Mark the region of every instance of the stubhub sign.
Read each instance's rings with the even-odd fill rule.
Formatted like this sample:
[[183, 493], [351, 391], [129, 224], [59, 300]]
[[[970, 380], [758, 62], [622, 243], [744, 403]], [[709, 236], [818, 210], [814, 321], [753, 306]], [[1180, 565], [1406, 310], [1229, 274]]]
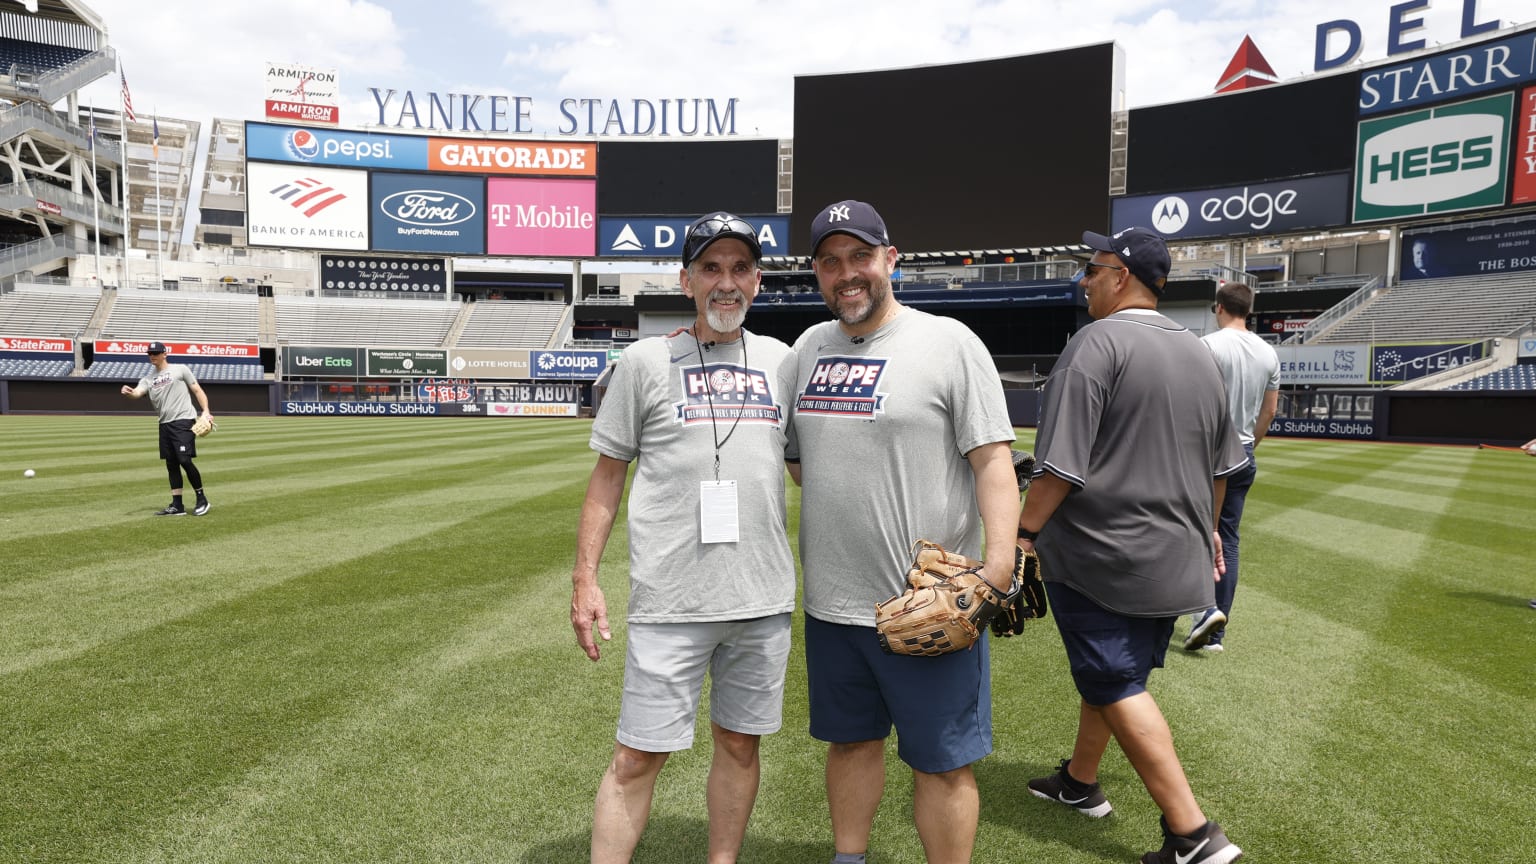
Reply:
[[1354, 222], [1364, 222], [1502, 206], [1505, 201], [1514, 93], [1502, 94], [1360, 122], [1358, 132]]

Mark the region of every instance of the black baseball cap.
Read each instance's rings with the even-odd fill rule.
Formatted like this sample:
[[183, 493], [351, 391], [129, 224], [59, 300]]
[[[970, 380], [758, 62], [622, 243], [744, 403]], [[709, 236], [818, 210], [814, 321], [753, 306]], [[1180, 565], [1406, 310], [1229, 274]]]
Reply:
[[164, 343], [157, 341], [150, 343], [147, 349], [147, 354], [162, 354], [167, 353], [167, 349]]
[[828, 236], [838, 233], [848, 234], [874, 246], [890, 246], [890, 237], [883, 219], [871, 205], [857, 200], [845, 200], [826, 206], [814, 217], [811, 228], [811, 257], [815, 257], [819, 245]]
[[1093, 249], [1118, 256], [1133, 275], [1156, 294], [1163, 294], [1171, 264], [1169, 253], [1164, 239], [1152, 230], [1140, 227], [1130, 227], [1108, 236], [1086, 231], [1082, 233], [1082, 242]]
[[744, 219], [724, 211], [717, 211], [701, 217], [690, 224], [686, 230], [683, 242], [682, 263], [684, 267], [691, 265], [706, 248], [717, 240], [724, 238], [734, 238], [746, 244], [756, 262], [762, 259], [762, 251], [755, 227]]

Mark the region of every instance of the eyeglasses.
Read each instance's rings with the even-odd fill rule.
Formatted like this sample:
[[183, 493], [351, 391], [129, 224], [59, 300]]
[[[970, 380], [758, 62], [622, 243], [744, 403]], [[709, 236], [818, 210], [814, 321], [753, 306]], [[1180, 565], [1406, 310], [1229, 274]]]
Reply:
[[1085, 263], [1081, 271], [1076, 275], [1078, 280], [1085, 279], [1092, 275], [1092, 269], [1096, 267], [1099, 268], [1113, 270], [1127, 270], [1127, 268], [1122, 266], [1098, 263], [1089, 261]]
[[716, 214], [702, 219], [689, 226], [684, 242], [682, 260], [684, 267], [690, 265], [707, 245], [722, 237], [733, 237], [746, 243], [755, 258], [761, 258], [761, 247], [757, 237], [757, 231], [751, 224], [740, 218], [729, 214]]

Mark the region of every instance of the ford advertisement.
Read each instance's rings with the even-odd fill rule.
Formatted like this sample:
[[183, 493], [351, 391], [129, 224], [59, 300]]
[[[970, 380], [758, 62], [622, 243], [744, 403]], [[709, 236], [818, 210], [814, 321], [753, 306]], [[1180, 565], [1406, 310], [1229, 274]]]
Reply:
[[485, 216], [484, 181], [480, 178], [375, 172], [373, 176], [370, 226], [373, 248], [379, 250], [478, 255], [485, 254]]

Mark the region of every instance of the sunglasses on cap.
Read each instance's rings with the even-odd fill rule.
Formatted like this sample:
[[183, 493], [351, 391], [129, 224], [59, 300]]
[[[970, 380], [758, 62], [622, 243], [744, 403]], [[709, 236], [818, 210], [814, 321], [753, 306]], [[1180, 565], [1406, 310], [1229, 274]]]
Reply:
[[724, 212], [704, 217], [690, 225], [684, 238], [682, 262], [685, 267], [690, 265], [704, 250], [707, 246], [716, 240], [729, 237], [739, 240], [746, 244], [754, 259], [761, 259], [762, 252], [755, 227], [739, 217]]

